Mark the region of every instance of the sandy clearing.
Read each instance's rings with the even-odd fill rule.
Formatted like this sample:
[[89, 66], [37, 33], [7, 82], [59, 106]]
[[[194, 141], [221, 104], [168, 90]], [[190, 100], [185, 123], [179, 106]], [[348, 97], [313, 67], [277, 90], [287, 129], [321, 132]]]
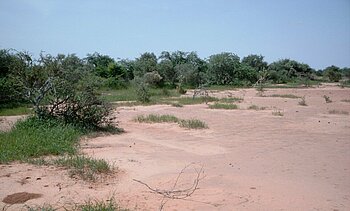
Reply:
[[[255, 89], [250, 89], [216, 92], [212, 95], [223, 97], [231, 96], [244, 97], [244, 102], [239, 103], [240, 110], [211, 110], [204, 104], [187, 106], [177, 108], [166, 105], [127, 107], [118, 108], [120, 125], [126, 130], [125, 134], [93, 138], [82, 142], [82, 151], [91, 156], [105, 159], [119, 167], [121, 171], [117, 176], [95, 184], [91, 184], [78, 180], [68, 178], [66, 171], [55, 168], [37, 167], [26, 164], [0, 165], [0, 199], [17, 192], [30, 192], [44, 194], [41, 198], [30, 200], [25, 203], [31, 205], [49, 203], [61, 208], [90, 199], [106, 199], [113, 196], [123, 205], [136, 210], [156, 210], [162, 198], [151, 193], [142, 185], [132, 179], [142, 180], [154, 187], [167, 189], [171, 187], [173, 181], [184, 166], [193, 162], [203, 165], [205, 170], [205, 177], [199, 184], [199, 189], [188, 200], [171, 200], [165, 205], [165, 210], [350, 210], [350, 115], [332, 115], [327, 112], [334, 109], [350, 112], [350, 104], [340, 100], [350, 99], [350, 89], [343, 89], [333, 86], [323, 86], [319, 88], [301, 89], [268, 89], [263, 95], [282, 94], [292, 94], [305, 97], [308, 106], [298, 106], [299, 99], [268, 97], [258, 97]], [[142, 124], [131, 121], [136, 115], [149, 113], [172, 114], [180, 118], [196, 118], [206, 122], [210, 128], [203, 130], [190, 130], [181, 128], [176, 124]], [[181, 184], [186, 185], [194, 175], [187, 171]], [[252, 104], [268, 108], [258, 111], [245, 109]], [[9, 210], [23, 209], [23, 204], [10, 206]], [[275, 109], [284, 113], [281, 117], [271, 115]], [[326, 103], [322, 95], [330, 96], [333, 102]], [[0, 207], [6, 205], [0, 201]]]

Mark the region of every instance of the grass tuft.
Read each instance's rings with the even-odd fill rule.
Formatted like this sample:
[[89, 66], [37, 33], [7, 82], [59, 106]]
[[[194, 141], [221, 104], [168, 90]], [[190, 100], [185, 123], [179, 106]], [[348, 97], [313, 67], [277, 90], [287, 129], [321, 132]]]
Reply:
[[289, 98], [294, 99], [301, 98], [301, 97], [291, 94], [275, 94], [267, 96], [270, 97], [276, 97], [285, 98]]
[[148, 116], [140, 115], [133, 119], [137, 122], [154, 123], [162, 123], [166, 122], [173, 123], [178, 123], [180, 127], [183, 127], [191, 129], [197, 129], [208, 128], [208, 126], [203, 122], [199, 120], [195, 119], [186, 120], [180, 119], [172, 115], [161, 115], [149, 114]]
[[227, 110], [238, 109], [238, 106], [235, 104], [226, 104], [220, 103], [216, 103], [212, 105], [209, 105], [209, 108], [212, 109], [225, 109]]
[[24, 120], [21, 120], [15, 124], [11, 131], [7, 132], [0, 132], [0, 163], [7, 163], [16, 160], [25, 160], [32, 158], [48, 155], [56, 155], [73, 154], [76, 152], [79, 138], [83, 133], [81, 129], [75, 126], [69, 124], [65, 124], [57, 120], [49, 119], [51, 120], [41, 120], [35, 117], [31, 117]]
[[71, 177], [77, 176], [83, 179], [84, 180], [95, 181], [97, 177], [97, 175], [106, 174], [110, 173], [112, 168], [105, 160], [101, 159], [96, 159], [82, 155], [77, 155], [75, 156], [71, 156], [59, 158], [53, 161], [53, 164], [61, 167], [65, 167], [69, 169], [69, 173]]
[[341, 100], [341, 102], [345, 102], [350, 103], [350, 99], [345, 99]]
[[298, 102], [298, 105], [305, 106], [307, 106], [306, 99], [305, 101], [305, 96], [300, 99], [302, 100]]
[[155, 123], [160, 123], [167, 122], [176, 123], [180, 120], [178, 118], [172, 115], [160, 115], [150, 114], [147, 116], [141, 115], [136, 117], [134, 120], [138, 122]]
[[89, 201], [82, 205], [78, 205], [75, 210], [84, 211], [128, 211], [128, 209], [121, 208], [113, 199], [109, 199], [111, 200], [103, 201]]
[[330, 109], [329, 114], [334, 114], [345, 115], [349, 115], [349, 112], [341, 110], [337, 110], [333, 109], [335, 110], [331, 110]]
[[172, 103], [171, 106], [176, 107], [183, 107], [183, 105], [179, 103]]
[[264, 110], [267, 108], [265, 107], [260, 107], [256, 105], [251, 105], [247, 108], [250, 110]]
[[231, 103], [236, 102], [240, 103], [243, 102], [244, 99], [243, 98], [235, 97], [229, 97], [227, 98], [221, 98], [219, 101], [223, 103]]
[[189, 120], [181, 120], [179, 123], [180, 127], [182, 127], [192, 129], [204, 129], [208, 128], [208, 127], [205, 122], [195, 119], [191, 119]]
[[272, 112], [272, 115], [277, 116], [284, 116], [284, 113], [282, 111], [276, 110]]
[[332, 101], [329, 96], [325, 95], [322, 97], [324, 98], [326, 103], [332, 103]]

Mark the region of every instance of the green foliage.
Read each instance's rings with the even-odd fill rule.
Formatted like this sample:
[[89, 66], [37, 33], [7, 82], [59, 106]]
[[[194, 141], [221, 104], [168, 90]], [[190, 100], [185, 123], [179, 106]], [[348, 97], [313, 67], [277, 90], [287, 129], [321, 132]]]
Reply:
[[18, 121], [12, 130], [8, 132], [0, 132], [0, 163], [5, 163], [17, 160], [25, 160], [29, 158], [38, 157], [46, 155], [53, 155], [74, 154], [76, 151], [76, 147], [79, 138], [83, 133], [81, 129], [75, 126], [69, 124], [65, 124], [57, 120], [52, 119], [42, 120], [35, 117], [31, 117], [27, 119]]
[[176, 107], [183, 107], [183, 105], [179, 103], [172, 103], [171, 106]]
[[150, 53], [146, 52], [147, 53], [143, 53], [140, 57], [135, 60], [134, 65], [134, 75], [137, 77], [143, 77], [144, 75], [145, 74], [151, 72], [157, 72], [157, 58], [154, 53]]
[[53, 161], [53, 164], [61, 167], [65, 167], [69, 169], [69, 173], [71, 177], [73, 177], [77, 176], [83, 179], [83, 180], [94, 181], [97, 179], [97, 175], [106, 174], [110, 173], [111, 171], [111, 167], [105, 160], [101, 159], [96, 159], [82, 155], [76, 155], [74, 156], [62, 157], [57, 159]]
[[[111, 112], [111, 106], [98, 97], [96, 91], [101, 85], [100, 81], [92, 73], [90, 68], [85, 62], [74, 55], [58, 55], [54, 57], [50, 55], [41, 55], [40, 59], [36, 62], [32, 62], [27, 65], [24, 72], [21, 68], [14, 68], [15, 75], [18, 82], [22, 86], [27, 98], [34, 106], [34, 111], [37, 116], [41, 118], [53, 117], [64, 120], [65, 122], [83, 125], [85, 127], [97, 128], [111, 123], [109, 116]], [[27, 55], [24, 54], [18, 57], [28, 62], [32, 59]]]
[[240, 66], [240, 58], [236, 55], [232, 53], [222, 53], [220, 54], [216, 54], [209, 57], [208, 66], [208, 75], [210, 84], [222, 85], [226, 85], [231, 83], [235, 77], [235, 74]]
[[31, 114], [32, 112], [32, 110], [27, 106], [16, 106], [11, 108], [5, 107], [0, 107], [0, 116], [9, 116], [22, 115]]
[[178, 118], [172, 115], [159, 115], [151, 114], [147, 116], [142, 115], [138, 116], [133, 120], [139, 122], [154, 123], [161, 123], [165, 122], [176, 123], [180, 120]]
[[137, 78], [134, 82], [137, 98], [137, 100], [143, 103], [147, 103], [150, 102], [150, 96], [149, 87], [148, 85], [143, 79]]
[[335, 82], [339, 82], [341, 80], [342, 76], [342, 75], [341, 71], [339, 67], [335, 66], [331, 65], [333, 66], [330, 66], [324, 69], [324, 76], [328, 78], [330, 80], [328, 81]]
[[293, 99], [302, 98], [293, 94], [273, 94], [266, 97], [276, 97], [285, 98], [289, 98]]
[[247, 56], [242, 59], [242, 64], [244, 64], [251, 67], [255, 69], [256, 72], [259, 72], [264, 70], [267, 69], [268, 65], [267, 62], [264, 61], [264, 57], [261, 55], [256, 55], [252, 54]]
[[74, 210], [85, 211], [128, 211], [128, 209], [121, 208], [115, 201], [114, 199], [110, 199], [105, 202], [106, 201], [89, 201], [82, 205], [78, 205], [76, 209]]
[[219, 103], [214, 103], [213, 105], [209, 105], [209, 108], [212, 109], [225, 109], [227, 110], [238, 109], [238, 106], [235, 104]]
[[183, 120], [179, 121], [180, 128], [181, 127], [191, 129], [207, 129], [208, 127], [206, 123], [200, 120], [195, 119], [191, 119], [189, 120]]
[[180, 127], [182, 127], [192, 129], [199, 129], [208, 128], [208, 126], [203, 122], [199, 120], [194, 119], [186, 120], [180, 119], [172, 115], [161, 115], [149, 114], [148, 116], [140, 115], [135, 118], [134, 121], [138, 122], [153, 123], [162, 123], [166, 122], [171, 123], [178, 123]]
[[269, 78], [271, 80], [276, 83], [284, 83], [292, 81], [298, 79], [307, 78], [311, 78], [311, 74], [313, 73], [313, 69], [309, 67], [309, 65], [297, 62], [298, 61], [287, 59], [283, 59], [272, 63], [268, 66]]

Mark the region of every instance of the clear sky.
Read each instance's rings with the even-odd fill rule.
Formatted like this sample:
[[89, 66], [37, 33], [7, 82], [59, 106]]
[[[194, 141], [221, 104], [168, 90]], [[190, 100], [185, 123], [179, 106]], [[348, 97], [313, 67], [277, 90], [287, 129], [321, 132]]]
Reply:
[[213, 54], [224, 52], [232, 52], [241, 57], [251, 54], [262, 54], [267, 62], [272, 62], [285, 57], [309, 64], [313, 68], [319, 69], [331, 65], [336, 65], [342, 67], [350, 67], [350, 0], [172, 0], [0, 0], [0, 48], [13, 48], [17, 50], [26, 50], [36, 56], [42, 51], [52, 54], [63, 53], [74, 53], [83, 58], [89, 53], [97, 52], [109, 55], [114, 58], [126, 58], [133, 59], [145, 52], [153, 52], [158, 56], [163, 50], [172, 51], [178, 50], [187, 51], [196, 51], [201, 58], [206, 58]]

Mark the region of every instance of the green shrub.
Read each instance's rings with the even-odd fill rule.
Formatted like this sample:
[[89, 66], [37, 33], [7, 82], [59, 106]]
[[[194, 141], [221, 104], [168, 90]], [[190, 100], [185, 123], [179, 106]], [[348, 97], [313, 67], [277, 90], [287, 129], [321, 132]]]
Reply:
[[208, 127], [205, 122], [204, 122], [200, 120], [195, 119], [192, 119], [188, 120], [183, 120], [179, 121], [180, 128], [181, 127], [182, 127], [190, 129], [204, 129], [208, 128]]

